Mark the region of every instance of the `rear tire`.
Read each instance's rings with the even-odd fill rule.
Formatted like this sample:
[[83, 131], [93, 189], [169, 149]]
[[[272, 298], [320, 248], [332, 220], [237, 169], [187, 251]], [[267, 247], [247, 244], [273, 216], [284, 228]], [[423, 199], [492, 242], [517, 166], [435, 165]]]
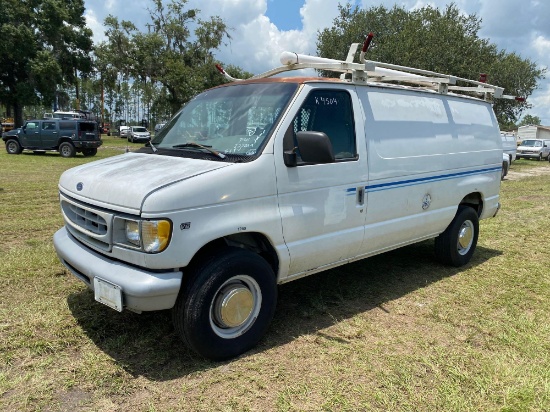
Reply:
[[82, 151], [83, 155], [87, 157], [94, 156], [97, 154], [97, 148], [85, 148], [87, 149], [82, 149]]
[[67, 158], [74, 157], [76, 153], [76, 149], [75, 148], [71, 143], [67, 142], [64, 142], [60, 144], [59, 148], [59, 152], [62, 157]]
[[191, 269], [190, 280], [181, 290], [172, 312], [173, 321], [176, 332], [192, 350], [207, 358], [218, 361], [235, 357], [254, 347], [265, 334], [274, 315], [277, 297], [276, 279], [271, 267], [265, 260], [255, 253], [237, 248], [228, 248], [221, 253], [206, 259]]
[[8, 154], [20, 154], [23, 150], [21, 146], [18, 141], [14, 139], [9, 139], [11, 140], [6, 141], [6, 150]]
[[475, 250], [477, 243], [479, 231], [479, 219], [475, 210], [468, 206], [459, 206], [458, 210], [454, 218], [445, 231], [438, 236], [435, 240], [435, 253], [437, 260], [444, 264], [459, 267], [467, 264], [470, 260]]
[[503, 162], [501, 172], [501, 180], [505, 180], [504, 179], [508, 172], [508, 168], [507, 163]]

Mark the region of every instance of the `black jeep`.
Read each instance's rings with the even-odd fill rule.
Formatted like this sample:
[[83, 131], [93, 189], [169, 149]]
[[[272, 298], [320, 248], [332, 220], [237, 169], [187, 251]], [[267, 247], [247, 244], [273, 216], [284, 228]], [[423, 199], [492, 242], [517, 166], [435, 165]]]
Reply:
[[28, 120], [23, 127], [2, 134], [2, 137], [6, 145], [6, 149], [9, 154], [19, 154], [25, 149], [40, 153], [46, 151], [58, 151], [62, 157], [73, 157], [77, 152], [81, 152], [85, 156], [94, 156], [97, 152], [97, 148], [102, 145], [97, 123], [93, 121], [82, 119], [55, 119], [34, 120]]

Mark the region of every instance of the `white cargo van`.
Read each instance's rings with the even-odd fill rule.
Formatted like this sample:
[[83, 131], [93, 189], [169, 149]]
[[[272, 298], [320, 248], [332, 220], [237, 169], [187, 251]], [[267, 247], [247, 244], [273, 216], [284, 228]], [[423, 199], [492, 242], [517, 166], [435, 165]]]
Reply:
[[[59, 181], [60, 203], [66, 225], [53, 236], [59, 258], [69, 271], [94, 291], [96, 300], [119, 311], [126, 309], [136, 312], [171, 309], [176, 331], [193, 350], [212, 359], [227, 359], [250, 349], [263, 337], [274, 314], [279, 284], [426, 239], [435, 239], [435, 257], [445, 264], [460, 266], [468, 263], [477, 245], [479, 220], [492, 217], [498, 212], [502, 154], [502, 145], [497, 122], [490, 102], [449, 91], [478, 92], [485, 96], [502, 95], [502, 89], [482, 83], [459, 85], [466, 80], [429, 72], [401, 68], [368, 61], [357, 63], [299, 56], [293, 62], [286, 53], [283, 67], [245, 81], [238, 81], [200, 93], [166, 124], [147, 148], [66, 170]], [[352, 78], [267, 78], [272, 74], [303, 67], [340, 71]]]

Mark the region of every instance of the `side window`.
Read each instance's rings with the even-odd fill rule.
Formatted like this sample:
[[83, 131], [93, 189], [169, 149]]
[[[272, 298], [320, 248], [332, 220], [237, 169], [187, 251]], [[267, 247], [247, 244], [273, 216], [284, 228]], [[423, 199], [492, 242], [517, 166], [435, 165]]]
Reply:
[[55, 122], [52, 122], [46, 121], [42, 123], [42, 130], [55, 130], [56, 128]]
[[353, 160], [357, 158], [352, 106], [350, 94], [346, 91], [330, 90], [315, 90], [310, 93], [294, 119], [293, 124], [293, 129], [294, 135], [300, 131], [315, 131], [325, 133], [329, 138], [333, 148], [333, 152], [337, 161], [349, 160]]
[[61, 121], [60, 123], [59, 121], [59, 126], [60, 130], [76, 130], [76, 122], [72, 121]]
[[27, 130], [33, 130], [38, 129], [39, 125], [39, 123], [37, 122], [27, 122], [26, 125], [25, 124]]

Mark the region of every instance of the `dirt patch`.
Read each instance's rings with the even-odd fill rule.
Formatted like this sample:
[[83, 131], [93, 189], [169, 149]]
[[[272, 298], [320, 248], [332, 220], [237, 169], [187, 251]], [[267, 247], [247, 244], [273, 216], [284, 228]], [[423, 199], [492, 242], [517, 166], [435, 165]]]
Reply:
[[546, 175], [550, 175], [550, 163], [545, 167], [535, 167], [519, 171], [515, 171], [510, 169], [507, 175], [504, 180], [520, 180], [524, 178], [536, 176]]

